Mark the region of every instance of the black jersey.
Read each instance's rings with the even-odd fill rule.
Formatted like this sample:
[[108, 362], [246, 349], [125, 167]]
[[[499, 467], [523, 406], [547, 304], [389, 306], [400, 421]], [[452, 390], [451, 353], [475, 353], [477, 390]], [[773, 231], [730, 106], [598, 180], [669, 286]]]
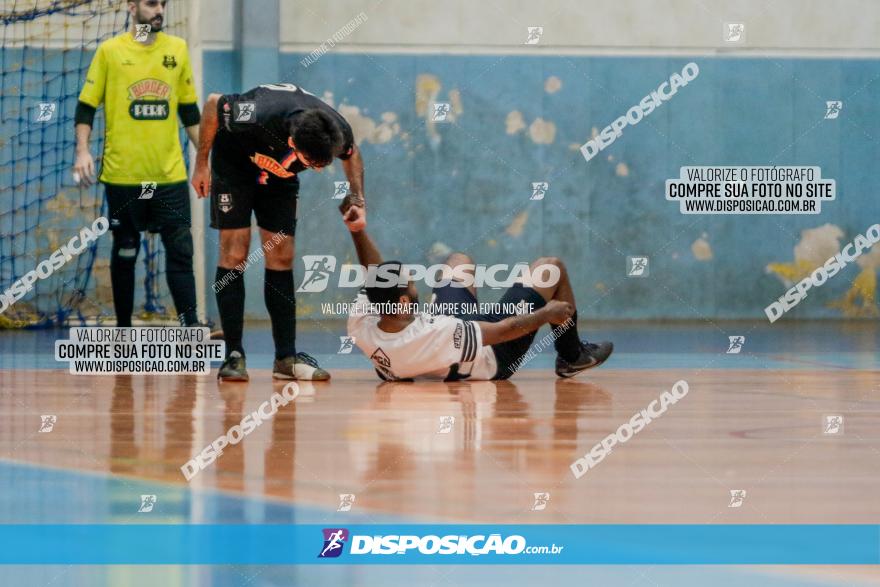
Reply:
[[289, 130], [292, 119], [305, 110], [318, 108], [326, 112], [337, 122], [344, 138], [340, 159], [350, 158], [354, 143], [352, 128], [342, 116], [318, 97], [293, 84], [282, 83], [261, 85], [242, 94], [224, 94], [218, 102], [218, 114], [219, 126], [213, 147], [214, 166], [215, 172], [242, 181], [255, 181], [266, 184], [297, 182], [297, 173], [307, 169], [295, 155]]

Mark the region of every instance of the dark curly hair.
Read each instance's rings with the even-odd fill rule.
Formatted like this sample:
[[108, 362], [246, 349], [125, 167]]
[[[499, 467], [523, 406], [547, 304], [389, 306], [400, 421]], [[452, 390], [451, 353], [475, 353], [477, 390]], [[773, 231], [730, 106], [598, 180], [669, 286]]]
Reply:
[[314, 166], [327, 166], [341, 151], [343, 140], [343, 135], [337, 123], [330, 114], [319, 109], [309, 109], [301, 113], [292, 121], [290, 130], [296, 149], [302, 152]]

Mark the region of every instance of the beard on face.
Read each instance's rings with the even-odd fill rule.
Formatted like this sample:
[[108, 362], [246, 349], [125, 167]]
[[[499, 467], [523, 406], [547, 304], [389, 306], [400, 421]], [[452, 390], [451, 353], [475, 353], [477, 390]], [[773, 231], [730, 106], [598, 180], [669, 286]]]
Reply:
[[146, 16], [141, 14], [139, 10], [137, 10], [135, 18], [136, 24], [149, 24], [151, 28], [150, 32], [158, 32], [162, 30], [162, 26], [164, 23], [164, 18], [161, 16], [155, 16], [152, 20], [148, 20]]

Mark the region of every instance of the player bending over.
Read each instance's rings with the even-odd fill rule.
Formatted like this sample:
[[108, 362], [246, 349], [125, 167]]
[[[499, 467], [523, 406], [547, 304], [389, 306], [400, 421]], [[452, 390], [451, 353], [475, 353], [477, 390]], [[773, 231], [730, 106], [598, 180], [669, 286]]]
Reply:
[[[211, 196], [211, 226], [220, 230], [220, 252], [214, 288], [226, 342], [227, 356], [217, 375], [221, 381], [248, 381], [242, 342], [245, 286], [241, 272], [236, 267], [242, 266], [248, 256], [251, 233], [251, 216], [255, 215], [265, 253], [264, 298], [271, 321], [275, 350], [273, 378], [327, 381], [331, 377], [306, 353], [297, 353], [295, 345], [295, 295], [293, 275], [294, 241], [299, 184], [298, 173], [309, 168], [323, 168], [339, 157], [353, 193], [363, 196], [363, 163], [349, 124], [342, 116], [320, 99], [291, 83], [262, 85], [242, 94], [211, 94], [206, 102], [200, 126], [199, 149], [192, 182], [200, 197]], [[365, 224], [365, 210], [360, 207], [355, 225]]]
[[[356, 196], [348, 195], [340, 207], [353, 239], [360, 264], [366, 267], [380, 266], [394, 278], [391, 286], [377, 277], [376, 283], [369, 283], [359, 295], [348, 319], [348, 334], [372, 361], [379, 376], [385, 380], [403, 380], [418, 377], [435, 378], [450, 381], [467, 378], [475, 380], [506, 379], [515, 373], [529, 349], [539, 328], [545, 324], [552, 324], [557, 354], [555, 373], [561, 377], [571, 377], [582, 371], [602, 364], [614, 350], [611, 342], [592, 344], [580, 340], [577, 331], [577, 316], [574, 297], [566, 268], [562, 261], [553, 257], [542, 257], [532, 263], [531, 269], [547, 264], [556, 266], [560, 272], [559, 282], [548, 287], [529, 287], [515, 283], [501, 298], [500, 307], [505, 310], [520, 304], [531, 304], [532, 312], [517, 314], [504, 311], [492, 314], [434, 315], [411, 311], [411, 305], [418, 303], [417, 291], [411, 279], [404, 288], [397, 285], [401, 264], [395, 261], [383, 262], [377, 248], [362, 226], [352, 222], [361, 217], [356, 209], [364, 203]], [[449, 285], [434, 288], [432, 303], [452, 307], [476, 306], [476, 289]], [[453, 253], [445, 263], [450, 267], [473, 263], [465, 254]], [[370, 303], [380, 304], [379, 309], [402, 311], [381, 314], [371, 311]]]

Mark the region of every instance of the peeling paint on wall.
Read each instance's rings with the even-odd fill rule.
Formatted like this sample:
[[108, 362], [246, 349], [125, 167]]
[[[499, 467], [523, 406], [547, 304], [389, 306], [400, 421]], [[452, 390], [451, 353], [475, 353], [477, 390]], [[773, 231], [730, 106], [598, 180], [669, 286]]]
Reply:
[[553, 94], [560, 90], [562, 86], [562, 82], [558, 77], [554, 76], [550, 76], [545, 80], [544, 89], [548, 94]]
[[694, 241], [691, 246], [691, 251], [695, 258], [700, 261], [707, 261], [713, 259], [713, 252], [710, 244], [707, 239], [707, 234], [703, 232], [702, 236]]
[[794, 261], [790, 263], [772, 263], [767, 266], [767, 271], [776, 274], [788, 288], [792, 286], [795, 282], [807, 276], [817, 267], [821, 265], [830, 257], [839, 252], [844, 232], [840, 227], [829, 223], [816, 228], [801, 230], [801, 238], [794, 248]]
[[394, 137], [400, 133], [400, 127], [397, 114], [392, 112], [384, 112], [381, 116], [381, 122], [377, 124], [373, 119], [362, 114], [357, 106], [344, 104], [338, 107], [339, 113], [348, 121], [352, 128], [356, 143], [360, 144], [365, 140], [372, 144], [382, 144], [390, 142]]
[[517, 110], [515, 110], [508, 113], [505, 121], [506, 129], [506, 134], [511, 135], [518, 133], [526, 128], [522, 113]]
[[505, 230], [506, 234], [513, 237], [520, 237], [524, 230], [529, 215], [528, 211], [524, 211], [515, 216], [514, 218]]
[[[841, 240], [844, 236], [844, 232], [838, 225], [826, 224], [819, 227], [801, 231], [801, 239], [794, 248], [794, 263], [772, 263], [767, 266], [768, 271], [777, 274], [787, 287], [791, 287], [794, 283], [806, 277], [829, 258], [838, 253], [842, 246]], [[863, 269], [853, 280], [849, 289], [843, 296], [828, 303], [828, 307], [840, 310], [845, 317], [877, 317], [880, 313], [876, 300], [877, 282], [876, 274], [880, 267], [880, 248], [865, 253], [857, 259], [856, 264]]]
[[529, 128], [529, 135], [533, 142], [537, 144], [551, 144], [555, 141], [556, 126], [553, 122], [545, 120], [539, 117], [533, 121]]

